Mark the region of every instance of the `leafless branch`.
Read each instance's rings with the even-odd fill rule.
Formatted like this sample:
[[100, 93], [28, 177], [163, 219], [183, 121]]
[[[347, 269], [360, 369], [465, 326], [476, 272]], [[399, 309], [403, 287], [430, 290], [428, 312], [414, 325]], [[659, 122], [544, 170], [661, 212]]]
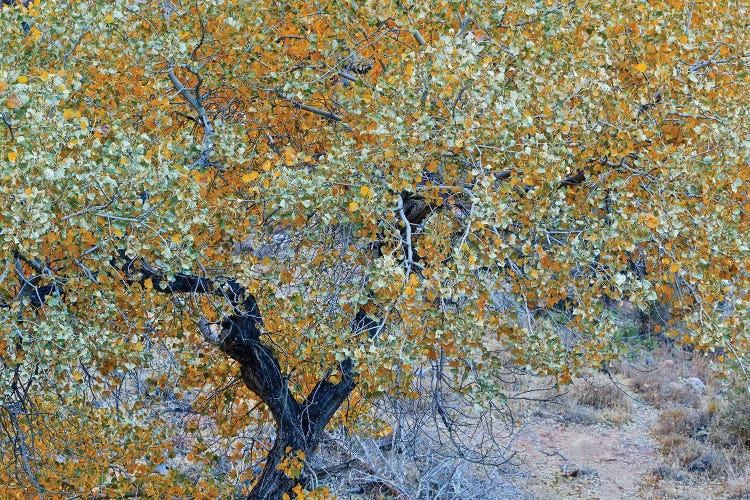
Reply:
[[401, 219], [405, 226], [404, 239], [405, 239], [404, 244], [406, 252], [406, 275], [409, 276], [411, 268], [414, 263], [413, 258], [412, 233], [411, 225], [404, 211], [404, 202], [403, 197], [399, 194], [398, 201], [397, 210]]
[[411, 31], [411, 33], [414, 38], [420, 46], [425, 46], [426, 42], [421, 34], [418, 30], [415, 29]]
[[88, 32], [88, 28], [85, 28], [83, 32], [79, 36], [73, 44], [68, 52], [64, 54], [62, 61], [64, 68], [67, 64], [68, 60], [80, 43], [84, 37]]
[[28, 453], [23, 432], [20, 427], [17, 417], [19, 413], [19, 408], [15, 405], [10, 407], [5, 405], [1, 407], [8, 413], [14, 430], [16, 439], [18, 443], [18, 449], [23, 463], [23, 467], [31, 482], [34, 486], [38, 493], [40, 500], [43, 498], [45, 490], [39, 483], [33, 473], [29, 464]]
[[289, 102], [296, 108], [304, 110], [322, 116], [331, 120], [339, 122], [343, 122], [343, 117], [335, 113], [311, 106], [305, 104], [299, 101], [293, 97], [283, 93], [279, 93], [279, 97]]
[[3, 112], [0, 112], [0, 117], [7, 127], [9, 131], [11, 137], [11, 141], [14, 142], [15, 140], [15, 134], [12, 125], [9, 120]]
[[700, 71], [700, 70], [710, 66], [715, 63], [715, 59], [720, 53], [720, 47], [706, 60], [698, 61], [692, 64], [688, 68], [689, 72], [694, 73]]
[[170, 67], [168, 73], [169, 78], [178, 94], [194, 109], [198, 116], [199, 121], [204, 128], [202, 144], [202, 150], [198, 160], [198, 165], [204, 167], [210, 166], [210, 159], [213, 148], [213, 139], [214, 131], [213, 126], [207, 114], [202, 102], [202, 98], [200, 94], [200, 87], [202, 80], [196, 72], [189, 68], [187, 69], [198, 78], [198, 82], [194, 90], [195, 94], [191, 93], [178, 78], [174, 72], [174, 68]]

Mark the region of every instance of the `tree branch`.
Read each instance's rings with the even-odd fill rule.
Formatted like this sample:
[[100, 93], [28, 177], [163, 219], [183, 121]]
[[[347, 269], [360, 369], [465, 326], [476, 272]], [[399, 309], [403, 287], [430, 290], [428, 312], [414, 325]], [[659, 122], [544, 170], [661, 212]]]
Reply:
[[278, 93], [279, 97], [289, 102], [296, 108], [311, 112], [319, 115], [334, 121], [341, 122], [343, 123], [343, 117], [335, 113], [311, 106], [307, 105], [288, 95], [283, 93]]
[[213, 148], [213, 139], [214, 131], [213, 126], [207, 115], [206, 111], [203, 105], [201, 96], [199, 92], [200, 86], [202, 80], [197, 73], [189, 69], [198, 79], [195, 96], [190, 92], [179, 79], [174, 72], [174, 68], [170, 67], [168, 71], [168, 76], [178, 94], [182, 96], [198, 115], [198, 120], [204, 128], [204, 132], [202, 142], [202, 150], [197, 163], [202, 167], [206, 167], [210, 166], [210, 159]]

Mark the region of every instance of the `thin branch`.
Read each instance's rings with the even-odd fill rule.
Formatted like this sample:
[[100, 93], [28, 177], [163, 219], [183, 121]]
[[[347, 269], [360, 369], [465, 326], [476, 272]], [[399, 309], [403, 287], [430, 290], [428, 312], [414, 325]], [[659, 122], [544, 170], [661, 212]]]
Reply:
[[24, 469], [38, 493], [40, 500], [43, 498], [43, 494], [45, 490], [36, 479], [31, 469], [28, 458], [28, 450], [27, 450], [24, 436], [17, 419], [18, 409], [14, 407], [3, 406], [3, 407], [9, 415], [19, 444], [19, 449], [23, 464]]
[[404, 211], [404, 202], [403, 198], [399, 193], [398, 204], [396, 208], [405, 227], [406, 264], [407, 278], [409, 276], [413, 262], [413, 257], [412, 234], [411, 225]]
[[78, 46], [86, 34], [89, 32], [87, 26], [73, 44], [68, 52], [63, 56], [62, 63], [63, 67], [66, 66], [70, 57]]
[[9, 120], [3, 112], [0, 112], [0, 117], [7, 127], [10, 133], [12, 143], [13, 142], [15, 142], [15, 134], [12, 125]]
[[311, 112], [332, 120], [343, 123], [343, 117], [335, 113], [311, 106], [307, 105], [288, 95], [279, 92], [279, 96], [283, 99], [289, 102], [296, 108]]
[[706, 60], [698, 61], [692, 64], [688, 68], [689, 72], [693, 73], [697, 72], [714, 64], [716, 58], [720, 53], [721, 46]]
[[198, 7], [198, 1], [195, 2], [195, 7], [197, 15], [201, 28], [201, 36], [199, 41], [193, 49], [191, 53], [191, 60], [195, 61], [197, 57], [197, 53], [203, 45], [205, 41], [206, 27], [205, 23], [203, 19], [200, 14]]

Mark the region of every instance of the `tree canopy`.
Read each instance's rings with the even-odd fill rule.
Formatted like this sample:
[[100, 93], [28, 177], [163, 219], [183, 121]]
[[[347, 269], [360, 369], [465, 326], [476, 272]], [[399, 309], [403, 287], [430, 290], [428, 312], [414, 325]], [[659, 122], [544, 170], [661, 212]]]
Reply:
[[[77, 494], [94, 498], [126, 494], [209, 497], [241, 492], [260, 498], [311, 489], [304, 468], [327, 426], [378, 434], [389, 426], [370, 409], [377, 396], [417, 397], [414, 382], [423, 366], [441, 371], [440, 382], [482, 411], [503, 401], [499, 378], [510, 364], [566, 382], [583, 367], [604, 367], [621, 353], [613, 304], [628, 303], [653, 319], [652, 331], [710, 353], [718, 369], [745, 374], [748, 352], [750, 121], [750, 6], [745, 0], [531, 1], [350, 2], [199, 0], [38, 1], [6, 3], [0, 12], [0, 196], [4, 210], [0, 216], [0, 494]], [[178, 417], [196, 468], [218, 463], [217, 448], [227, 451], [228, 473], [219, 477], [155, 473], [155, 468], [173, 452]], [[270, 425], [265, 441], [251, 439], [249, 430]]]

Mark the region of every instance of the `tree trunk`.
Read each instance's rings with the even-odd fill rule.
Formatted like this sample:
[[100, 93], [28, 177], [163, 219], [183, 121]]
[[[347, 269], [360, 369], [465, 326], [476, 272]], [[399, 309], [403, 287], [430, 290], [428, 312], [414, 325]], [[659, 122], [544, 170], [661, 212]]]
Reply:
[[[286, 449], [297, 450], [302, 450], [306, 455], [315, 450], [310, 450], [306, 449], [306, 443], [300, 441], [294, 433], [288, 433], [278, 429], [274, 445], [266, 459], [266, 463], [260, 478], [247, 497], [248, 500], [270, 500], [281, 499], [284, 493], [289, 493], [301, 478], [294, 479], [287, 476], [285, 472], [278, 469], [278, 465], [282, 462], [286, 454]], [[294, 498], [294, 496], [290, 494], [290, 497]]]
[[[254, 296], [232, 278], [206, 278], [181, 272], [168, 280], [159, 270], [148, 265], [144, 259], [132, 259], [123, 254], [122, 270], [130, 282], [144, 283], [149, 278], [154, 290], [161, 293], [196, 293], [218, 295], [229, 301], [236, 312], [223, 321], [221, 334], [217, 335], [205, 325], [198, 327], [205, 339], [218, 345], [221, 350], [239, 363], [242, 379], [246, 386], [266, 404], [274, 419], [277, 432], [273, 448], [267, 456], [265, 468], [247, 499], [279, 499], [297, 485], [305, 483], [305, 470], [298, 478], [291, 478], [278, 467], [289, 453], [301, 451], [308, 457], [315, 451], [325, 427], [356, 385], [352, 359], [346, 359], [329, 371], [338, 371], [339, 382], [331, 383], [328, 375], [321, 379], [301, 403], [296, 400], [289, 389], [288, 382], [272, 349], [260, 340], [262, 317]], [[411, 244], [412, 225], [421, 223], [433, 208], [420, 197], [405, 193], [400, 207], [407, 226], [403, 229]], [[375, 321], [360, 308], [355, 317], [351, 328], [354, 333], [368, 332], [374, 336], [383, 325]]]
[[[245, 299], [244, 309], [252, 312], [233, 315], [224, 322], [220, 349], [240, 363], [241, 377], [246, 386], [263, 400], [270, 410], [276, 425], [276, 436], [274, 445], [268, 456], [261, 476], [248, 497], [250, 499], [279, 499], [296, 485], [305, 483], [304, 470], [298, 478], [289, 478], [278, 466], [290, 452], [302, 451], [307, 457], [315, 451], [323, 431], [334, 414], [349, 395], [355, 386], [352, 360], [345, 360], [337, 366], [341, 381], [334, 383], [324, 379], [317, 383], [303, 402], [299, 403], [289, 390], [287, 378], [281, 371], [280, 366], [272, 350], [260, 341], [260, 332], [256, 326], [260, 318], [254, 299]], [[375, 323], [360, 311], [353, 327], [358, 331], [371, 330]]]

